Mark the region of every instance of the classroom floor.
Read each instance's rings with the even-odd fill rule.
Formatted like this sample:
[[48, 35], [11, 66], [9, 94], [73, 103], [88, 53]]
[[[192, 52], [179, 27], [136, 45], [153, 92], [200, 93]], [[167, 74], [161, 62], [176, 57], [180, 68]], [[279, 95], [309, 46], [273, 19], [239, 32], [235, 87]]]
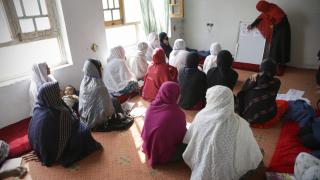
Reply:
[[[40, 180], [45, 180], [57, 179], [61, 180], [68, 179], [80, 179], [91, 180], [108, 179], [112, 180], [123, 179], [137, 179], [141, 180], [154, 179], [162, 179], [169, 180], [174, 179], [181, 180], [190, 178], [191, 171], [183, 162], [170, 164], [163, 166], [159, 166], [154, 169], [150, 168], [146, 163], [145, 157], [141, 150], [142, 141], [140, 135], [143, 125], [143, 116], [135, 118], [135, 122], [131, 128], [127, 131], [106, 133], [93, 133], [94, 138], [103, 145], [104, 149], [90, 155], [69, 168], [64, 168], [58, 165], [49, 168], [41, 165], [41, 163], [32, 161], [25, 164], [29, 169], [29, 172], [25, 179]], [[317, 89], [314, 76], [315, 70], [309, 70], [292, 68], [288, 68], [284, 76], [280, 77], [282, 83], [280, 93], [285, 93], [289, 89], [297, 89], [305, 91], [305, 97], [311, 100], [313, 107], [318, 98]], [[264, 161], [267, 167], [272, 157], [278, 138], [281, 128], [282, 123], [270, 129], [253, 129], [255, 137], [259, 145], [264, 149], [265, 153]], [[135, 112], [138, 117], [141, 112], [145, 111], [149, 103], [143, 100], [139, 97], [135, 97], [129, 101], [135, 103]], [[238, 92], [247, 77], [254, 73], [237, 69], [239, 75], [239, 79], [234, 92]], [[192, 122], [193, 118], [198, 111], [185, 111], [188, 122]]]

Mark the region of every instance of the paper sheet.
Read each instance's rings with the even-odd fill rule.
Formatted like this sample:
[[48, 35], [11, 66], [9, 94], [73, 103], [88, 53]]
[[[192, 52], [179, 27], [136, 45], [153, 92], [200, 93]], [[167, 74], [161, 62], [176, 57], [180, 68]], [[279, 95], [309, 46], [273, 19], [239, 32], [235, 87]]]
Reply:
[[300, 90], [293, 89], [289, 89], [289, 91], [285, 94], [277, 94], [277, 95], [276, 99], [279, 100], [294, 101], [300, 99], [304, 100], [308, 103], [310, 104], [310, 100], [309, 100], [305, 98], [303, 98], [303, 96], [305, 92]]
[[122, 109], [127, 112], [131, 111], [133, 108], [135, 104], [136, 103], [130, 102], [126, 102], [122, 104], [121, 105]]
[[0, 167], [0, 172], [4, 172], [2, 171], [13, 169], [18, 167], [21, 166], [22, 158], [13, 158], [15, 159], [10, 159], [4, 162], [1, 168]]
[[130, 111], [130, 115], [133, 117], [144, 117], [147, 110], [147, 108], [145, 107], [136, 107], [131, 110], [133, 111]]

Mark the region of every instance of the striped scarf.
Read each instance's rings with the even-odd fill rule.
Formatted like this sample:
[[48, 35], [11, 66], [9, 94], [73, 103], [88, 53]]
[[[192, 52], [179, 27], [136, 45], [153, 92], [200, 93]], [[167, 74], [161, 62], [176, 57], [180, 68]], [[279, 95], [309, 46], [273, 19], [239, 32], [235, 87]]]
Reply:
[[56, 160], [58, 161], [61, 157], [69, 139], [71, 135], [73, 118], [71, 113], [60, 97], [60, 90], [58, 82], [51, 82], [43, 84], [39, 92], [38, 98], [38, 102], [43, 105], [48, 107], [48, 108], [60, 111], [59, 124], [59, 140], [57, 153]]

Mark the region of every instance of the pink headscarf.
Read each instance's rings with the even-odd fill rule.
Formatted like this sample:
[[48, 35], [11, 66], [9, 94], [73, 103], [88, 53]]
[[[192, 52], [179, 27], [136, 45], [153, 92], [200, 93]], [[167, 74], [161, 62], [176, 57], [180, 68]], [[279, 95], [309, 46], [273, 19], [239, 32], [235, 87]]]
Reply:
[[148, 159], [148, 164], [153, 167], [157, 164], [162, 164], [166, 163], [171, 160], [176, 151], [176, 146], [181, 143], [183, 139], [186, 132], [186, 119], [185, 115], [178, 105], [177, 102], [180, 93], [180, 89], [178, 84], [174, 82], [166, 82], [162, 84], [162, 85], [155, 99], [151, 104], [146, 113], [144, 125], [141, 135], [144, 142], [142, 146], [143, 152], [147, 155]]

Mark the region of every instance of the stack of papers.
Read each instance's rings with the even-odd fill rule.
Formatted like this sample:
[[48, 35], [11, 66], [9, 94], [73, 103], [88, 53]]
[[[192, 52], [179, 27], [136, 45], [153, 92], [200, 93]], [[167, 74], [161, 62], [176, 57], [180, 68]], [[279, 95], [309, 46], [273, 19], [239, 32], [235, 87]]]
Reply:
[[305, 92], [300, 90], [293, 89], [289, 89], [289, 91], [285, 94], [277, 94], [277, 95], [276, 99], [279, 100], [294, 101], [300, 99], [304, 100], [308, 103], [310, 104], [310, 100], [309, 100], [305, 98], [303, 98], [303, 96]]

